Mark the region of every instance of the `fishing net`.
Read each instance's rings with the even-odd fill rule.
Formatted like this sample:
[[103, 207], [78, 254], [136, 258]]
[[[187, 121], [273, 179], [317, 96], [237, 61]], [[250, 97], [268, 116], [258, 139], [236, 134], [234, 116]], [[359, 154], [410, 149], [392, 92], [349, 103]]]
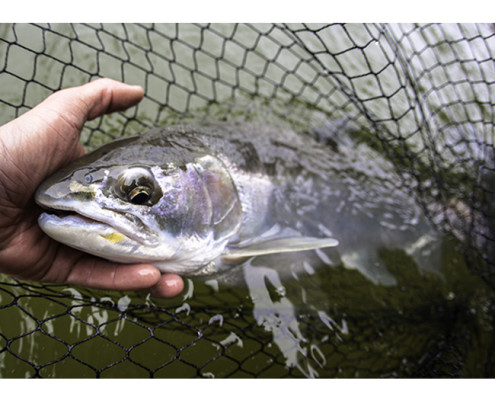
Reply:
[[429, 377], [494, 376], [492, 328], [494, 312], [495, 265], [494, 202], [495, 28], [491, 25], [329, 24], [149, 24], [0, 24], [0, 124], [13, 120], [57, 90], [105, 76], [144, 87], [145, 97], [137, 107], [86, 123], [81, 138], [89, 150], [120, 136], [138, 133], [151, 127], [200, 119], [260, 121], [287, 125], [304, 135], [323, 126], [350, 129], [369, 146], [390, 160], [404, 184], [437, 230], [448, 235], [441, 252], [452, 255], [443, 279], [420, 273], [405, 255], [384, 249], [401, 264], [397, 286], [387, 287], [371, 284], [357, 272], [341, 267], [320, 270], [317, 274], [282, 287], [269, 279], [263, 291], [255, 294], [244, 289], [219, 288], [213, 283], [187, 281], [185, 294], [174, 300], [157, 300], [138, 293], [111, 293], [58, 285], [29, 283], [2, 276], [0, 282], [0, 377]]

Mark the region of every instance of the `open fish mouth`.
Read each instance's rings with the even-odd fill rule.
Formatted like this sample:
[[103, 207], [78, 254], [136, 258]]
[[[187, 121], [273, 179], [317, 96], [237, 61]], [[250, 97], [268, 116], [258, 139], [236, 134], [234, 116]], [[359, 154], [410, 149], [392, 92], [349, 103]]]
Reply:
[[86, 217], [77, 213], [65, 212], [54, 214], [43, 212], [38, 219], [39, 225], [44, 232], [53, 239], [59, 242], [81, 251], [116, 262], [125, 263], [129, 263], [141, 261], [142, 255], [139, 251], [140, 248], [148, 248], [148, 246], [144, 246], [139, 242], [129, 237], [109, 224]]
[[104, 238], [111, 237], [123, 239], [127, 236], [112, 226], [103, 222], [96, 221], [76, 213], [63, 212], [61, 213], [51, 213], [43, 212], [40, 216], [38, 221], [43, 230], [50, 232], [54, 229], [60, 229], [69, 228], [84, 231], [90, 231], [97, 233]]
[[107, 240], [116, 243], [126, 239], [133, 242], [148, 246], [153, 246], [158, 244], [158, 239], [156, 234], [152, 231], [139, 219], [129, 214], [125, 214], [117, 211], [100, 209], [101, 211], [92, 215], [86, 214], [81, 210], [75, 210], [71, 207], [60, 206], [60, 208], [49, 208], [45, 207], [45, 211], [40, 216], [38, 220], [39, 224], [44, 231], [49, 234], [59, 230], [61, 233], [69, 229], [87, 233], [98, 234]]

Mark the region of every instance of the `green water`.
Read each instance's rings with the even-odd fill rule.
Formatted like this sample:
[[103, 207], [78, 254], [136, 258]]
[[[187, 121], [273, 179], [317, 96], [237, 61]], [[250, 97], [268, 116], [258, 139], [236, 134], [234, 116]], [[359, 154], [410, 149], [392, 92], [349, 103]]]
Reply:
[[[357, 271], [340, 264], [316, 269], [310, 265], [294, 277], [280, 277], [276, 270], [249, 264], [249, 275], [260, 278], [247, 287], [231, 287], [217, 283], [186, 280], [185, 293], [173, 300], [158, 300], [141, 293], [104, 292], [76, 287], [19, 282], [2, 275], [0, 279], [0, 377], [325, 377], [494, 376], [493, 329], [494, 291], [474, 272], [487, 268], [481, 260], [465, 255], [462, 243], [451, 235], [444, 235], [439, 262], [431, 258], [429, 268], [420, 268], [404, 249], [381, 248], [379, 257], [396, 281], [392, 286], [374, 283]], [[418, 174], [420, 183], [430, 182], [426, 176], [431, 155], [439, 151], [447, 158], [464, 158], [461, 150], [444, 151], [434, 147], [459, 138], [440, 129], [440, 141], [429, 144], [422, 133], [424, 115], [411, 105], [412, 90], [404, 76], [386, 67], [395, 52], [389, 37], [381, 36], [375, 28], [357, 25], [309, 34], [287, 35], [283, 29], [265, 25], [216, 25], [209, 28], [190, 25], [123, 25], [67, 25], [41, 26], [0, 24], [0, 123], [4, 123], [36, 105], [57, 88], [81, 84], [101, 75], [145, 87], [146, 97], [138, 107], [89, 122], [81, 135], [88, 150], [121, 135], [130, 135], [152, 126], [209, 118], [223, 120], [251, 120], [291, 127], [300, 133], [331, 120], [350, 118], [356, 123], [363, 141], [392, 159], [397, 167]], [[454, 101], [445, 107], [444, 95], [477, 98], [468, 104], [474, 144], [487, 142], [487, 93], [457, 84], [454, 95], [441, 85], [445, 77], [436, 70], [439, 54], [449, 58], [449, 50], [437, 45], [439, 53], [429, 58], [411, 57], [410, 71], [423, 68], [414, 90], [428, 94], [434, 86], [438, 96], [425, 96], [433, 115], [428, 121], [440, 124], [466, 117]], [[468, 73], [489, 80], [493, 71], [482, 62], [449, 69], [454, 78]], [[473, 183], [445, 162], [446, 182], [462, 179], [460, 191]], [[475, 57], [485, 58], [482, 44], [469, 48], [459, 45], [458, 54], [480, 53]], [[431, 43], [439, 32], [434, 28], [422, 32], [422, 40]], [[404, 40], [402, 51], [417, 47], [419, 42]], [[377, 133], [367, 119], [372, 115], [382, 128]], [[443, 29], [456, 39], [458, 27], [450, 26]], [[332, 58], [325, 54], [325, 45], [340, 56]], [[380, 87], [374, 75], [364, 75], [368, 68], [379, 76]], [[469, 148], [475, 159], [480, 156], [476, 148]], [[362, 101], [368, 106], [366, 116], [360, 107]], [[353, 88], [354, 101], [344, 89]], [[463, 172], [472, 173], [468, 165]]]

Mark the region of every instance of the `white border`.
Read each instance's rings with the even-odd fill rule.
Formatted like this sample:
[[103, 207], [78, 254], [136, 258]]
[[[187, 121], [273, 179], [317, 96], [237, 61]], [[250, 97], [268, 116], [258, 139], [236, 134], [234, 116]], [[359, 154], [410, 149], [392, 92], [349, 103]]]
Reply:
[[406, 2], [398, 0], [303, 0], [296, 1], [282, 0], [83, 0], [68, 1], [64, 0], [23, 0], [13, 1], [5, 0], [0, 13], [0, 22], [495, 22], [495, 2], [486, 0], [414, 0]]
[[492, 397], [494, 380], [464, 380], [460, 379], [426, 380], [409, 379], [405, 380], [387, 379], [318, 379], [314, 380], [294, 379], [215, 379], [211, 380], [185, 379], [111, 379], [93, 380], [89, 379], [77, 380], [71, 379], [23, 380], [15, 379], [13, 380], [1, 380], [3, 394], [7, 394], [7, 398], [47, 400], [86, 400], [93, 397], [100, 398], [110, 398], [122, 400], [187, 398], [202, 400], [246, 400], [261, 399], [302, 400], [308, 398], [390, 400], [410, 400], [442, 398], [453, 400], [476, 397], [482, 399]]

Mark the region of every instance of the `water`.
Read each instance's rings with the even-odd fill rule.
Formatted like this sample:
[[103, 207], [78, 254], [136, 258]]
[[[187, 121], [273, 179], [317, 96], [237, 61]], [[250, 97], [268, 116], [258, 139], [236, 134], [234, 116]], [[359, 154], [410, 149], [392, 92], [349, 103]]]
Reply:
[[[435, 252], [425, 245], [419, 255], [404, 245], [375, 246], [373, 258], [349, 257], [325, 266], [326, 253], [313, 253], [299, 260], [296, 272], [266, 258], [247, 263], [240, 272], [244, 285], [234, 285], [213, 279], [205, 282], [187, 280], [183, 294], [174, 300], [159, 300], [142, 293], [120, 293], [54, 285], [29, 284], [0, 277], [0, 377], [324, 377], [493, 376], [493, 291], [475, 271], [485, 268], [483, 261], [466, 256], [462, 228], [435, 238]], [[54, 89], [80, 84], [101, 75], [145, 86], [146, 98], [137, 108], [88, 123], [81, 138], [89, 150], [117, 136], [136, 133], [154, 125], [200, 120], [204, 117], [261, 121], [307, 133], [314, 126], [338, 135], [337, 123], [352, 119], [360, 145], [354, 170], [363, 169], [363, 177], [376, 175], [374, 197], [358, 196], [363, 202], [342, 198], [343, 204], [357, 206], [380, 200], [403, 203], [403, 196], [387, 196], [407, 186], [414, 189], [407, 201], [427, 203], [425, 208], [439, 218], [424, 188], [435, 180], [423, 178], [422, 162], [433, 159], [433, 171], [447, 184], [454, 178], [441, 169], [450, 157], [461, 160], [461, 170], [475, 173], [474, 163], [484, 161], [486, 147], [477, 144], [489, 143], [490, 115], [485, 105], [492, 96], [493, 86], [474, 92], [472, 86], [456, 84], [455, 95], [444, 85], [438, 59], [450, 56], [451, 48], [432, 45], [438, 52], [421, 51], [439, 35], [458, 38], [460, 34], [470, 37], [486, 28], [447, 26], [412, 33], [412, 27], [396, 25], [385, 35], [374, 26], [336, 27], [311, 33], [296, 28], [289, 34], [280, 27], [218, 25], [210, 28], [193, 26], [110, 26], [59, 25], [50, 27], [0, 25], [0, 117], [3, 123], [38, 103]], [[449, 70], [453, 77], [479, 76], [493, 82], [493, 68], [484, 60], [491, 55], [486, 44], [475, 40], [467, 47], [460, 43], [456, 53], [474, 61]], [[402, 37], [400, 52], [414, 51], [407, 74], [398, 74], [390, 62], [396, 57], [393, 36]], [[459, 113], [458, 98], [475, 110], [471, 120]], [[384, 86], [377, 86], [375, 75], [364, 75], [363, 53]], [[441, 129], [462, 118], [469, 129]], [[369, 227], [380, 225], [387, 233], [385, 221], [372, 214]], [[457, 193], [470, 189], [470, 182], [460, 181]], [[369, 261], [379, 261], [380, 267], [370, 274]], [[377, 133], [365, 118], [372, 118], [380, 127]], [[341, 56], [331, 57], [323, 52], [326, 46]], [[412, 76], [417, 76], [417, 87], [405, 85]], [[439, 132], [438, 141], [427, 137], [432, 131]], [[452, 220], [456, 227], [464, 227], [465, 221]], [[416, 157], [398, 151], [402, 145]], [[331, 152], [336, 140], [324, 143]], [[341, 172], [339, 179], [357, 176]], [[344, 225], [334, 234], [350, 231]], [[378, 183], [391, 184], [388, 191]], [[419, 95], [422, 108], [413, 99]], [[458, 201], [451, 209], [463, 207]]]
[[[2, 326], [2, 337], [10, 339], [9, 352], [2, 352], [1, 372], [3, 377], [32, 376], [38, 374], [45, 377], [191, 377], [195, 376], [240, 377], [316, 376], [323, 377], [416, 376], [435, 367], [441, 376], [462, 371], [466, 377], [485, 375], [486, 348], [491, 342], [490, 310], [486, 308], [493, 300], [493, 293], [478, 278], [470, 273], [452, 241], [446, 240], [442, 249], [443, 276], [421, 273], [407, 255], [399, 251], [385, 251], [383, 256], [398, 282], [395, 286], [376, 285], [356, 271], [341, 267], [323, 268], [284, 282], [280, 281], [273, 269], [264, 268], [252, 275], [265, 283], [255, 282], [247, 289], [218, 288], [211, 284], [188, 281], [185, 294], [175, 300], [158, 300], [134, 293], [122, 294], [52, 286], [2, 287], [0, 315], [3, 321], [14, 322]], [[458, 358], [465, 360], [458, 366]]]

